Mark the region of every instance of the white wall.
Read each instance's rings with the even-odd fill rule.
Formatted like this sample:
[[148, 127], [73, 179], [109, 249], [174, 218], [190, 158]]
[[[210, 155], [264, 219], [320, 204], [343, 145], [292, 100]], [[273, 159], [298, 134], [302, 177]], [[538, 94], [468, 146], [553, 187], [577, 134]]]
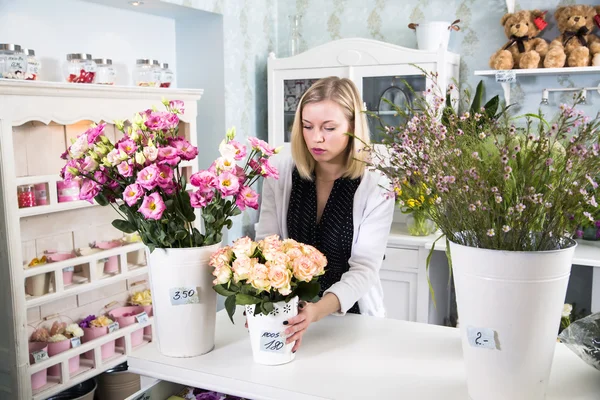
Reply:
[[117, 69], [117, 85], [127, 85], [132, 82], [131, 74], [137, 58], [150, 58], [169, 63], [171, 69], [176, 70], [175, 25], [174, 19], [139, 13], [76, 0], [0, 0], [0, 43], [13, 43], [34, 49], [43, 63], [40, 79], [54, 81], [64, 81], [63, 69], [67, 53], [85, 52], [91, 53], [94, 58], [111, 58]]

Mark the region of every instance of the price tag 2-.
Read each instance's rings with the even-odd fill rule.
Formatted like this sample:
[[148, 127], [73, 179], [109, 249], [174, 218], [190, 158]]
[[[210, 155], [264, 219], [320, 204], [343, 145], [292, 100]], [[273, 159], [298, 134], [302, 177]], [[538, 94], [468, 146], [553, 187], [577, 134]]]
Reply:
[[263, 331], [261, 335], [260, 342], [260, 351], [277, 353], [281, 354], [284, 353], [286, 337], [280, 332]]
[[79, 347], [81, 344], [81, 338], [79, 337], [74, 337], [70, 339], [71, 343], [71, 347], [74, 348]]
[[491, 329], [487, 328], [481, 328], [467, 327], [467, 336], [469, 344], [473, 347], [482, 348], [495, 349], [497, 348], [495, 338], [495, 331]]
[[38, 363], [43, 361], [49, 359], [49, 358], [48, 354], [46, 350], [41, 350], [30, 353], [33, 355], [34, 363]]
[[171, 304], [174, 306], [176, 305], [195, 304], [199, 304], [198, 287], [178, 287], [176, 288], [171, 288], [169, 291]]
[[503, 83], [512, 83], [516, 81], [516, 74], [514, 70], [500, 70], [496, 71], [495, 76], [496, 82]]
[[136, 319], [139, 324], [144, 325], [148, 324], [148, 314], [147, 316], [146, 312], [143, 312], [137, 315], [136, 314]]
[[111, 323], [113, 324], [108, 325], [108, 332], [111, 333], [119, 329], [119, 323], [115, 321], [115, 322]]

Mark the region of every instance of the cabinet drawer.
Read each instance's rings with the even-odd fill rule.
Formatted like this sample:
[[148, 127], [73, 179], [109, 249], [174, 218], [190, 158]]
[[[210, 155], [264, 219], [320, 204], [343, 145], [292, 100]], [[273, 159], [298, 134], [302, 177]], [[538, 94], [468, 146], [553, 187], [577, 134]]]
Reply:
[[396, 271], [400, 271], [407, 268], [412, 269], [418, 269], [418, 250], [408, 249], [395, 248], [388, 247], [386, 250], [385, 257], [382, 266], [382, 270]]
[[156, 380], [146, 387], [126, 398], [125, 400], [165, 400], [171, 396], [176, 394], [180, 391], [186, 387], [180, 384], [160, 380]]

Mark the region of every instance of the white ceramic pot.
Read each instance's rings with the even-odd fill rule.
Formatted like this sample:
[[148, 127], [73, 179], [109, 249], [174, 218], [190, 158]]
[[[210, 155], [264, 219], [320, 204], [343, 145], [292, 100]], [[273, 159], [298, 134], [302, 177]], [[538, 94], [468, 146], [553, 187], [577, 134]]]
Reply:
[[450, 30], [448, 29], [451, 25], [451, 22], [441, 21], [434, 21], [430, 22], [420, 23], [416, 26], [416, 33], [418, 49], [428, 51], [438, 51], [440, 47], [444, 50], [447, 50], [450, 36]]
[[463, 350], [466, 367], [469, 397], [473, 400], [544, 400], [549, 377], [575, 246], [563, 250], [536, 252], [515, 252], [481, 249], [463, 246], [451, 242], [450, 245]]
[[292, 351], [295, 342], [285, 345], [286, 337], [284, 333], [286, 326], [282, 323], [298, 314], [298, 297], [295, 297], [287, 303], [285, 301], [274, 303], [274, 309], [269, 315], [255, 314], [255, 305], [249, 305], [245, 306], [254, 362], [265, 365], [278, 365], [291, 362], [296, 356]]
[[159, 351], [164, 355], [174, 357], [194, 357], [210, 352], [214, 347], [215, 326], [216, 318], [216, 293], [212, 286], [213, 281], [212, 268], [208, 264], [211, 255], [222, 245], [220, 244], [196, 248], [170, 249], [155, 249], [151, 254], [147, 254], [149, 265], [150, 286], [153, 300], [153, 313]]

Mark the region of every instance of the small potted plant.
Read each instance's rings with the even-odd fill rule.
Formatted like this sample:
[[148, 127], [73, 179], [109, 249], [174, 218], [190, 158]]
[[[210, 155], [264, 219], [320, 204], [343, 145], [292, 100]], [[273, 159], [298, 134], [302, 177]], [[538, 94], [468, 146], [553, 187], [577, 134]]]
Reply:
[[[28, 345], [30, 366], [36, 362], [36, 354], [40, 354], [44, 351], [47, 355], [48, 349], [48, 341], [50, 337], [49, 331], [46, 328], [42, 327], [34, 330], [30, 338]], [[35, 390], [39, 389], [47, 384], [48, 369], [43, 369], [31, 375], [31, 381], [32, 389]]]
[[[50, 336], [48, 340], [48, 353], [50, 357], [61, 353], [73, 347], [73, 338], [81, 338], [84, 334], [83, 329], [76, 324], [73, 323], [68, 325], [64, 322], [55, 321], [52, 326], [49, 332]], [[69, 359], [69, 372], [73, 373], [79, 370], [80, 364], [80, 357], [78, 355]], [[56, 364], [48, 369], [48, 376], [60, 376], [60, 364]]]
[[[86, 343], [109, 333], [109, 327], [114, 321], [103, 315], [97, 317], [94, 315], [89, 315], [78, 324], [82, 328], [84, 333], [83, 338], [83, 342]], [[112, 357], [115, 353], [115, 341], [113, 340], [101, 346], [101, 356], [103, 360]], [[88, 359], [94, 359], [94, 354], [93, 350], [84, 353], [84, 357]]]
[[281, 240], [275, 234], [256, 243], [246, 236], [237, 240], [232, 245], [221, 248], [211, 257], [210, 261], [215, 279], [213, 283], [216, 292], [226, 297], [225, 306], [232, 323], [236, 305], [241, 305], [245, 307], [254, 359], [258, 363], [268, 365], [284, 364], [294, 359], [293, 347], [294, 343], [286, 344], [283, 322], [297, 315], [299, 300], [312, 301], [320, 293], [318, 277], [324, 274], [327, 263], [325, 256], [314, 247], [297, 242], [291, 239]]

